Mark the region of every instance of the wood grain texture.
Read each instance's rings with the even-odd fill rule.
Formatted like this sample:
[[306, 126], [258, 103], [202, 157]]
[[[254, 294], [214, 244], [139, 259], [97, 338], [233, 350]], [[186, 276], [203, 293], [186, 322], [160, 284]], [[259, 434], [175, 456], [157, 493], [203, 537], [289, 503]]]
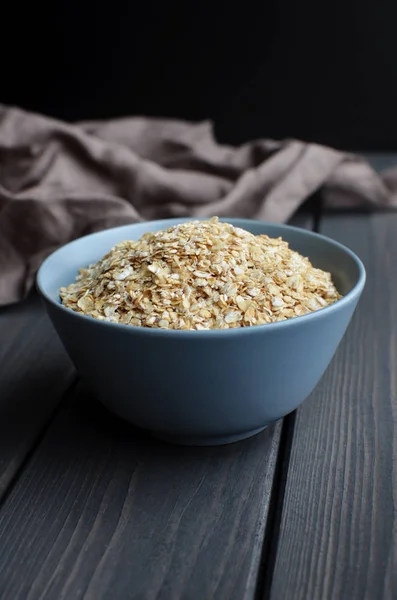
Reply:
[[271, 600], [335, 600], [391, 600], [397, 598], [397, 322], [395, 315], [397, 296], [397, 215], [337, 216], [323, 218], [322, 232], [343, 242], [359, 254], [367, 267], [367, 286], [345, 338], [318, 388], [297, 412], [271, 595]]
[[[154, 440], [108, 413], [80, 388], [74, 388], [37, 448], [0, 510], [0, 600], [68, 599], [105, 600], [193, 598], [250, 600], [255, 595], [282, 427], [281, 422], [255, 438], [232, 446], [210, 449], [178, 448]], [[0, 323], [7, 345], [4, 350], [7, 395], [0, 401], [6, 418], [0, 433], [6, 437], [9, 429], [8, 450], [1, 448], [0, 454], [4, 467], [4, 486], [9, 483], [69, 382], [69, 365], [55, 335], [36, 301], [4, 313]], [[307, 214], [299, 214], [291, 220], [295, 226], [310, 227], [313, 219]]]
[[184, 448], [161, 443], [113, 416], [79, 388], [61, 410], [0, 511], [0, 600], [105, 600], [193, 598], [250, 600], [254, 595], [281, 428], [281, 423], [246, 441], [218, 448]]
[[38, 298], [35, 296], [16, 306], [1, 309], [0, 314], [0, 501], [10, 483], [26, 457], [61, 398], [63, 393], [70, 383], [74, 372], [71, 363], [62, 347]]

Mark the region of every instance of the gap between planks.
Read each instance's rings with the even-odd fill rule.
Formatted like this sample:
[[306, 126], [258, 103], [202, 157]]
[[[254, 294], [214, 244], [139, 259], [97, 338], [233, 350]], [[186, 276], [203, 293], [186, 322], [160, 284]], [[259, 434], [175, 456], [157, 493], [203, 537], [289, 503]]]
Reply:
[[397, 214], [334, 215], [323, 218], [321, 230], [352, 248], [362, 259], [367, 269], [367, 285], [351, 324], [330, 366], [316, 390], [298, 411], [285, 496], [279, 542], [270, 600], [293, 597], [297, 600], [326, 600], [336, 598], [340, 600], [391, 600], [397, 597], [397, 384], [396, 376], [397, 334], [393, 303], [397, 293], [395, 271]]

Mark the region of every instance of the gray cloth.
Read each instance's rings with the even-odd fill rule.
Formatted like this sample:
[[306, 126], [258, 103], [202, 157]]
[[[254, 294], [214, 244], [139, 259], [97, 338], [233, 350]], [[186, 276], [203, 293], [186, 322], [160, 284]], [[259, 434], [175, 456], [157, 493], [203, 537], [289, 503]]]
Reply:
[[108, 121], [68, 124], [17, 109], [0, 105], [0, 306], [24, 299], [31, 287], [41, 261], [56, 248], [80, 236], [106, 228], [142, 220], [182, 216], [201, 218], [217, 215], [223, 217], [245, 217], [278, 222], [286, 221], [311, 194], [322, 186], [326, 202], [334, 206], [360, 205], [375, 208], [397, 207], [397, 170], [379, 177], [363, 159], [322, 146], [293, 140], [278, 141], [266, 140], [252, 141], [237, 148], [220, 145], [214, 140], [211, 123], [190, 123], [163, 119], [125, 118]]

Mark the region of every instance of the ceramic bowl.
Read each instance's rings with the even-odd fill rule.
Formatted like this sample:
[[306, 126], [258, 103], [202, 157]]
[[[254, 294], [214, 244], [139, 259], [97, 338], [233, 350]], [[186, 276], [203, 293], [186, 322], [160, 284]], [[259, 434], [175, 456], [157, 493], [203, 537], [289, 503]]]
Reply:
[[344, 334], [355, 309], [365, 283], [365, 270], [359, 258], [347, 248], [332, 240], [309, 231], [288, 226], [240, 219], [224, 219], [255, 234], [264, 234], [285, 239], [293, 249], [310, 258], [314, 266], [331, 272], [337, 287], [344, 297], [330, 306], [304, 316], [265, 325], [225, 330], [195, 331], [175, 331], [113, 324], [75, 313], [61, 304], [58, 289], [72, 282], [80, 268], [96, 262], [118, 242], [128, 239], [139, 239], [145, 232], [163, 229], [189, 219], [172, 219], [123, 226], [83, 237], [57, 250], [43, 262], [37, 277], [37, 284], [55, 328], [83, 380], [97, 398], [111, 411], [160, 438], [175, 443], [193, 445], [213, 445], [233, 442], [253, 435], [297, 408], [314, 389], [330, 362]]

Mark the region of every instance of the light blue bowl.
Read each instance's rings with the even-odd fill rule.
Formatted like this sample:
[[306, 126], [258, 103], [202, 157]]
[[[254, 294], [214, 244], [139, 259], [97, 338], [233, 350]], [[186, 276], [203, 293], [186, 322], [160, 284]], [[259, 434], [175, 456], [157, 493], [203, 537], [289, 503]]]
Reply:
[[59, 288], [73, 282], [79, 268], [96, 262], [118, 242], [128, 239], [138, 239], [146, 232], [162, 229], [190, 219], [172, 219], [124, 226], [86, 236], [59, 249], [44, 261], [38, 273], [37, 283], [51, 319], [64, 345], [82, 378], [98, 399], [114, 413], [151, 432], [158, 437], [175, 443], [193, 445], [213, 445], [233, 442], [253, 435], [297, 408], [314, 389], [330, 362], [346, 330], [365, 284], [365, 269], [353, 252], [338, 243], [318, 234], [288, 226], [240, 219], [226, 219], [230, 223], [256, 234], [267, 234], [272, 237], [282, 236], [293, 249], [310, 258], [315, 266], [331, 272], [337, 287], [344, 297], [334, 304], [311, 314], [280, 322], [246, 328], [204, 331], [174, 331], [126, 326], [96, 320], [68, 310], [60, 303]]

